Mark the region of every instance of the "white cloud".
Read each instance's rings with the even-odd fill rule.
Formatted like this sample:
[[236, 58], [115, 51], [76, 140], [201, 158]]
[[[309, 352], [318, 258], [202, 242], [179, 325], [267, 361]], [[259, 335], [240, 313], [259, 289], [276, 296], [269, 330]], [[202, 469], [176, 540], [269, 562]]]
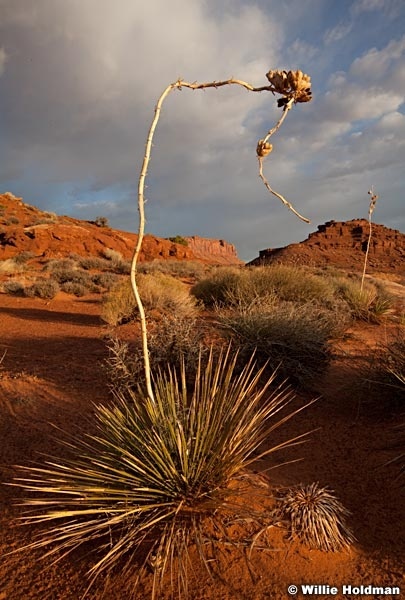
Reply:
[[387, 16], [391, 18], [395, 18], [400, 12], [403, 7], [403, 0], [355, 0], [351, 7], [351, 12], [354, 16], [358, 16], [364, 13], [376, 11], [381, 11]]
[[344, 38], [349, 34], [352, 29], [353, 25], [352, 23], [339, 23], [334, 27], [325, 31], [323, 38], [323, 42], [327, 45], [337, 42]]
[[374, 47], [369, 50], [361, 57], [354, 60], [350, 69], [350, 75], [354, 78], [360, 77], [362, 80], [375, 81], [379, 81], [384, 85], [388, 70], [393, 67], [396, 69], [403, 67], [405, 64], [405, 34], [400, 40], [393, 40], [386, 46], [380, 50]]
[[358, 13], [367, 11], [371, 11], [383, 8], [386, 0], [356, 0], [352, 6], [353, 12]]

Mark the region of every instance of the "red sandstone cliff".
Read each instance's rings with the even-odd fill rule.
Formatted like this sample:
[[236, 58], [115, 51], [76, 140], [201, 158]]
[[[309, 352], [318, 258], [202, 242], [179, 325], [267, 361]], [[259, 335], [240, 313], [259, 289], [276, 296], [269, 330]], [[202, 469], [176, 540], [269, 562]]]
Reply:
[[193, 236], [184, 238], [188, 241], [188, 246], [196, 257], [207, 262], [212, 262], [214, 258], [218, 264], [235, 265], [243, 264], [241, 260], [238, 258], [236, 249], [234, 245], [222, 240], [202, 238], [197, 236]]
[[[344, 222], [331, 221], [319, 226], [317, 231], [310, 234], [305, 241], [281, 248], [261, 250], [258, 258], [249, 263], [253, 265], [266, 264], [277, 262], [289, 264], [304, 264], [320, 266], [331, 265], [338, 267], [358, 270], [363, 268], [369, 233], [369, 222], [363, 218]], [[401, 274], [405, 274], [405, 234], [393, 229], [388, 228], [383, 225], [372, 223], [372, 232], [367, 267], [367, 271], [395, 271]]]
[[[83, 256], [100, 255], [107, 248], [120, 252], [124, 258], [130, 259], [137, 239], [137, 234], [116, 230], [109, 227], [100, 227], [95, 222], [83, 221], [42, 211], [10, 193], [0, 194], [0, 260], [10, 258], [24, 251], [33, 253], [37, 258], [61, 258], [73, 253]], [[139, 261], [150, 261], [156, 259], [199, 260], [213, 264], [240, 264], [235, 247], [221, 240], [205, 240], [201, 238], [188, 238], [189, 242], [187, 246], [150, 235], [145, 235]]]

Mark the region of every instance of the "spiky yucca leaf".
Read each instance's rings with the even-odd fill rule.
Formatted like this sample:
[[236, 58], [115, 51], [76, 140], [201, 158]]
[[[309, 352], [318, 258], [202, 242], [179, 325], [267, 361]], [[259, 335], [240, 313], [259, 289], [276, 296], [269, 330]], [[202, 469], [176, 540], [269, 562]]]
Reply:
[[302, 436], [262, 451], [263, 442], [270, 439], [271, 432], [294, 414], [275, 418], [292, 398], [288, 390], [280, 388], [269, 392], [273, 376], [263, 385], [259, 385], [264, 369], [257, 371], [252, 359], [240, 374], [234, 373], [236, 358], [228, 351], [215, 358], [211, 352], [206, 368], [198, 368], [193, 394], [188, 394], [184, 368], [179, 381], [174, 372], [159, 373], [154, 382], [154, 402], [141, 391], [119, 392], [113, 407], [96, 407], [97, 433], [68, 443], [75, 458], [48, 462], [46, 467], [22, 467], [23, 475], [17, 482], [25, 491], [35, 493], [23, 502], [32, 509], [24, 521], [51, 524], [30, 547], [37, 548], [52, 545], [47, 555], [60, 551], [65, 555], [88, 541], [96, 542], [101, 555], [90, 570], [91, 582], [103, 571], [109, 571], [121, 561], [129, 570], [136, 563], [141, 544], [148, 542], [145, 563], [154, 565], [154, 589], [156, 594], [166, 569], [178, 563], [179, 585], [184, 591], [187, 581], [187, 548], [193, 541], [203, 557], [202, 524], [207, 517], [215, 519], [222, 509], [226, 511], [232, 506], [231, 482], [255, 460], [276, 450], [301, 441]]
[[306, 486], [300, 485], [280, 492], [274, 515], [279, 518], [288, 521], [291, 539], [298, 538], [310, 548], [325, 551], [338, 551], [344, 549], [354, 542], [355, 538], [345, 522], [345, 517], [350, 515], [349, 511], [342, 505], [331, 490], [321, 487], [317, 482]]

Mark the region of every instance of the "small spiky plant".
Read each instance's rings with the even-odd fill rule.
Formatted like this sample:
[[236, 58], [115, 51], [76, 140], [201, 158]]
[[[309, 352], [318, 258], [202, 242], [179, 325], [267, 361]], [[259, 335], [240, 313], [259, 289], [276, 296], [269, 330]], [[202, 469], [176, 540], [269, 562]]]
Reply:
[[274, 517], [288, 522], [291, 539], [299, 539], [310, 548], [328, 552], [339, 551], [348, 547], [354, 542], [355, 538], [345, 522], [345, 517], [350, 515], [331, 490], [320, 487], [319, 483], [313, 483], [309, 485], [300, 485], [280, 492], [277, 501]]
[[[301, 442], [303, 436], [269, 448], [268, 444], [272, 431], [294, 414], [278, 416], [293, 397], [287, 389], [278, 388], [270, 394], [271, 377], [265, 385], [258, 385], [264, 373], [251, 360], [240, 375], [234, 375], [236, 358], [229, 349], [216, 358], [211, 354], [206, 367], [197, 372], [193, 394], [188, 394], [184, 369], [179, 380], [174, 372], [160, 373], [153, 382], [154, 401], [142, 392], [120, 391], [112, 408], [98, 406], [96, 410], [97, 430], [94, 435], [79, 436], [67, 443], [75, 458], [49, 461], [45, 467], [21, 467], [22, 473], [17, 484], [30, 494], [22, 504], [31, 508], [23, 521], [30, 523], [44, 523], [48, 526], [30, 548], [50, 548], [45, 556], [56, 554], [67, 554], [88, 542], [97, 542], [98, 556], [89, 572], [90, 585], [99, 574], [109, 572], [118, 565], [124, 573], [140, 567], [140, 574], [147, 564], [154, 567], [153, 598], [158, 594], [166, 571], [179, 573], [178, 585], [182, 594], [186, 595], [190, 544], [196, 544], [199, 555], [205, 560], [207, 533], [203, 528], [207, 518], [211, 523], [210, 530], [221, 528], [221, 514], [235, 510], [238, 485], [232, 485], [251, 463], [283, 447]], [[267, 450], [261, 446], [266, 439]], [[145, 557], [139, 566], [139, 556]]]

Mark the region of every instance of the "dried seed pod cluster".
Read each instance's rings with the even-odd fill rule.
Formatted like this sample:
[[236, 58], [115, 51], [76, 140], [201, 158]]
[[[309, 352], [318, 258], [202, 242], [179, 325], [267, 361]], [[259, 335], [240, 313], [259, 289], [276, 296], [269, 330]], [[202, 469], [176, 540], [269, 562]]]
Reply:
[[270, 154], [273, 148], [272, 144], [266, 142], [262, 139], [261, 138], [258, 142], [256, 150], [258, 157], [262, 157], [261, 158], [265, 157]]
[[266, 76], [276, 92], [284, 96], [285, 97], [278, 100], [278, 106], [285, 106], [293, 98], [294, 103], [301, 102], [307, 102], [312, 99], [311, 84], [311, 77], [299, 70], [295, 71], [288, 71], [270, 70], [266, 75]]

